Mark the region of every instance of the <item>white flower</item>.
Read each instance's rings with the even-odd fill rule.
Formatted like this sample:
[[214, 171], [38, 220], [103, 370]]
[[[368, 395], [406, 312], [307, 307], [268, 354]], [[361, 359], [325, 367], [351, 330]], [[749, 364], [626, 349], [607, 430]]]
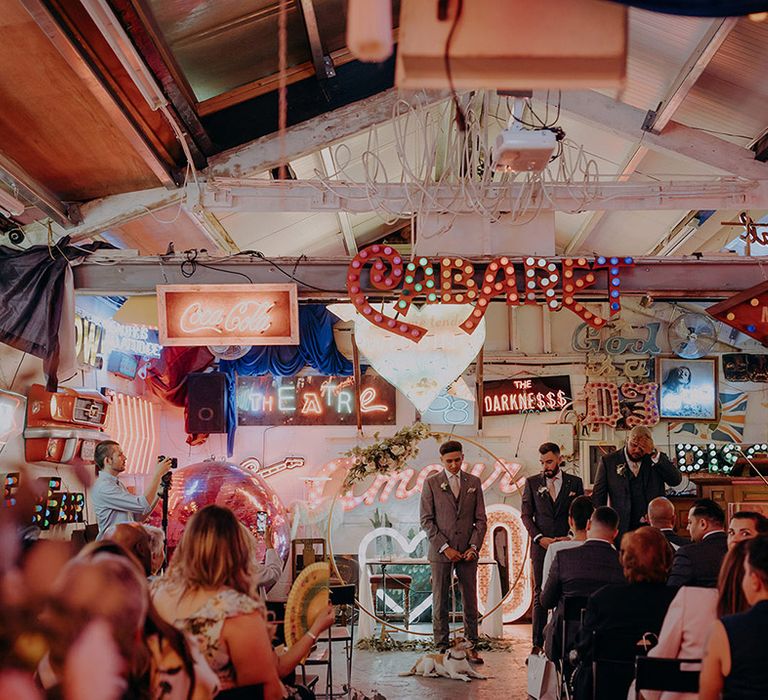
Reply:
[[626, 464], [623, 463], [616, 466], [616, 472], [618, 476], [622, 476], [625, 474], [626, 470]]
[[448, 483], [446, 482], [442, 482], [440, 485], [441, 490], [446, 491], [448, 490]]
[[404, 454], [406, 450], [405, 449], [404, 447], [397, 445], [393, 445], [391, 449], [392, 454], [396, 456], [400, 456]]
[[540, 486], [537, 491], [537, 492], [539, 495], [543, 495], [548, 492], [548, 490], [546, 486]]

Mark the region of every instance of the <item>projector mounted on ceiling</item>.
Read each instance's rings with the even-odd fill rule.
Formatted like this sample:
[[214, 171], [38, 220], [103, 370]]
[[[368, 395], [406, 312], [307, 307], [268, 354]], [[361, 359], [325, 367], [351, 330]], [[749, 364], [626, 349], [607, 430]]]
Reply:
[[549, 130], [526, 130], [513, 126], [505, 129], [497, 136], [493, 150], [493, 167], [495, 171], [508, 172], [542, 172], [551, 159], [557, 145], [556, 134]]

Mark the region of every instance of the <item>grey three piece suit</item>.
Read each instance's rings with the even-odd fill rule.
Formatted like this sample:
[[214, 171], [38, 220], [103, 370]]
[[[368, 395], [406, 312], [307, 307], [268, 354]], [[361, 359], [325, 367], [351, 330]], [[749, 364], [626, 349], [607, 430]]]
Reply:
[[486, 514], [480, 478], [461, 471], [459, 497], [455, 498], [450, 488], [445, 469], [425, 480], [420, 503], [420, 519], [422, 528], [427, 534], [429, 541], [429, 560], [431, 564], [433, 599], [433, 625], [435, 644], [448, 647], [448, 616], [450, 604], [451, 570], [455, 567], [463, 602], [465, 635], [472, 643], [478, 640], [478, 613], [476, 593], [477, 560], [452, 563], [440, 550], [445, 544], [463, 553], [473, 545], [480, 552], [487, 527]]

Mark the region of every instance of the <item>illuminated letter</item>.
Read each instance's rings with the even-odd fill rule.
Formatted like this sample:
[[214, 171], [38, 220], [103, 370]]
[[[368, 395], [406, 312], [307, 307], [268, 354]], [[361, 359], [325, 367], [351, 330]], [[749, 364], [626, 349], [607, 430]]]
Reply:
[[349, 414], [352, 413], [352, 393], [348, 390], [343, 390], [338, 393], [337, 400], [337, 413], [345, 413]]
[[288, 385], [290, 386], [280, 386], [278, 389], [278, 410], [281, 412], [287, 412], [291, 413], [296, 411], [295, 400], [296, 396], [295, 394], [295, 386]]
[[318, 394], [314, 392], [308, 392], [303, 395], [303, 406], [301, 412], [304, 415], [310, 414], [313, 415], [322, 415], [322, 406]]
[[[503, 293], [507, 294], [507, 305], [519, 305], [519, 299], [517, 291], [514, 264], [506, 257], [500, 257], [493, 260], [488, 266], [483, 274], [483, 280], [480, 287], [476, 306], [469, 317], [460, 326], [467, 334], [472, 333], [486, 312], [490, 299]], [[499, 280], [500, 275], [503, 281]]]
[[[524, 269], [525, 300], [527, 304], [538, 304], [536, 292], [537, 287], [543, 292], [545, 303], [550, 310], [557, 311], [560, 307], [556, 287], [560, 280], [560, 276], [556, 263], [550, 262], [543, 258], [526, 257]], [[537, 274], [538, 271], [544, 274]]]

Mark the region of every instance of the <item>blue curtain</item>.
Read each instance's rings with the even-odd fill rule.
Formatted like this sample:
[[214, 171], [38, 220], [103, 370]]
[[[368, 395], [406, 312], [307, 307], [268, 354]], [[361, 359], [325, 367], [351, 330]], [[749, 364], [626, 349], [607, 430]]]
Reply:
[[300, 341], [298, 346], [255, 346], [243, 357], [238, 360], [220, 360], [220, 369], [227, 377], [227, 403], [228, 455], [232, 456], [237, 423], [236, 376], [253, 376], [270, 374], [274, 376], [294, 376], [305, 366], [309, 366], [326, 375], [348, 376], [353, 374], [353, 364], [337, 350], [333, 336], [333, 327], [338, 319], [322, 305], [302, 305], [299, 309], [299, 319]]

